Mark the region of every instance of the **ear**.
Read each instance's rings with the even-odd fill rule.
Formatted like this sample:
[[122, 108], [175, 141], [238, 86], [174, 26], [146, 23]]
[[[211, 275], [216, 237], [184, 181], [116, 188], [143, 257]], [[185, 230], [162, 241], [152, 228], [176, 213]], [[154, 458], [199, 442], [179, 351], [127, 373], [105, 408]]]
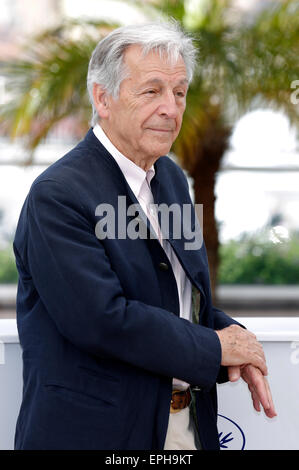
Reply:
[[108, 117], [108, 100], [106, 91], [101, 85], [94, 83], [93, 86], [93, 94], [94, 106], [96, 107], [99, 117], [104, 119]]

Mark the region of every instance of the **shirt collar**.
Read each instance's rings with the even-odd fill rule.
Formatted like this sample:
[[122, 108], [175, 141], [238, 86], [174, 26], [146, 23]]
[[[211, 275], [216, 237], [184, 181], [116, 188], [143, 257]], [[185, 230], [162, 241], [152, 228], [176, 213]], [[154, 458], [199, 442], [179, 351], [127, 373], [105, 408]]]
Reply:
[[124, 176], [132, 190], [136, 198], [138, 199], [142, 184], [146, 178], [149, 185], [151, 180], [155, 174], [155, 170], [153, 165], [148, 171], [143, 170], [142, 168], [137, 165], [131, 160], [122, 154], [113, 144], [109, 139], [99, 124], [96, 124], [93, 130], [95, 136], [99, 139], [102, 144], [113, 157], [120, 168]]

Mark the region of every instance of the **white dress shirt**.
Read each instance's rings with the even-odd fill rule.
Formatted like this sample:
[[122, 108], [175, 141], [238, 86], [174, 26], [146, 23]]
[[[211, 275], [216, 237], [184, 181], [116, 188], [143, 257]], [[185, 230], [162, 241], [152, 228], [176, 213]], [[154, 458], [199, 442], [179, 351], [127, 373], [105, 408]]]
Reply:
[[[191, 321], [192, 317], [192, 286], [171, 245], [167, 240], [162, 238], [162, 234], [159, 226], [157, 214], [155, 210], [153, 197], [150, 186], [150, 182], [156, 173], [153, 165], [148, 171], [144, 170], [120, 152], [112, 143], [98, 123], [93, 130], [95, 136], [99, 139], [102, 144], [113, 157], [120, 168], [126, 180], [143, 210], [149, 219], [164, 250], [170, 262], [176, 280], [178, 292], [180, 311], [180, 317]], [[173, 379], [173, 388], [180, 389], [186, 389], [189, 384], [177, 379]]]

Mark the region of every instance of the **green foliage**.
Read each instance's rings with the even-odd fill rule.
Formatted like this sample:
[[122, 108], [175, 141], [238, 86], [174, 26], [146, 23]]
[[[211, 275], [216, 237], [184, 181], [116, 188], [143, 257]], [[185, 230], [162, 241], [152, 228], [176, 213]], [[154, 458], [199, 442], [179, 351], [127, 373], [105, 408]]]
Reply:
[[299, 233], [295, 233], [286, 241], [277, 239], [275, 244], [269, 237], [270, 231], [252, 235], [245, 234], [238, 240], [232, 240], [224, 244], [220, 248], [220, 257], [219, 284], [299, 284]]
[[[232, 240], [220, 246], [220, 257], [219, 284], [299, 284], [299, 233], [294, 233], [288, 241], [281, 240], [280, 242], [274, 243], [269, 238], [269, 231], [252, 235], [248, 234], [244, 234], [239, 240]], [[12, 247], [0, 250], [0, 283], [17, 283], [18, 277], [14, 255]]]
[[34, 38], [26, 45], [22, 58], [8, 62], [2, 62], [1, 73], [8, 78], [8, 91], [13, 98], [1, 108], [0, 119], [12, 138], [26, 136], [26, 146], [31, 150], [35, 149], [57, 123], [67, 116], [76, 116], [77, 125], [83, 129], [82, 136], [87, 130], [91, 112], [90, 105], [86, 90], [86, 81], [88, 65], [91, 54], [98, 41], [114, 28], [116, 24], [108, 24], [103, 21], [94, 22], [86, 21], [82, 24], [75, 21], [66, 21], [61, 27], [46, 31], [42, 34]]
[[17, 269], [16, 268], [15, 259], [12, 247], [11, 247], [4, 249], [0, 250], [0, 283], [17, 283], [18, 277]]

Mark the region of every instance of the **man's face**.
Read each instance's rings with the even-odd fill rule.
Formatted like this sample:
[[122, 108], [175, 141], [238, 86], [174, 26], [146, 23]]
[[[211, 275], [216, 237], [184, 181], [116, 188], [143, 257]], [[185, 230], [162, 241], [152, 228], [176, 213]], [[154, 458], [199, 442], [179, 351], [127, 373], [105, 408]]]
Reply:
[[108, 95], [107, 117], [101, 120], [101, 126], [114, 145], [127, 157], [146, 169], [160, 156], [168, 153], [180, 130], [186, 103], [186, 96], [188, 84], [185, 65], [181, 56], [175, 65], [170, 65], [165, 58], [160, 58], [159, 53], [153, 52], [142, 58], [140, 46], [130, 46], [125, 53], [124, 61], [129, 71], [129, 77], [123, 80], [120, 87], [119, 98], [115, 100]]

